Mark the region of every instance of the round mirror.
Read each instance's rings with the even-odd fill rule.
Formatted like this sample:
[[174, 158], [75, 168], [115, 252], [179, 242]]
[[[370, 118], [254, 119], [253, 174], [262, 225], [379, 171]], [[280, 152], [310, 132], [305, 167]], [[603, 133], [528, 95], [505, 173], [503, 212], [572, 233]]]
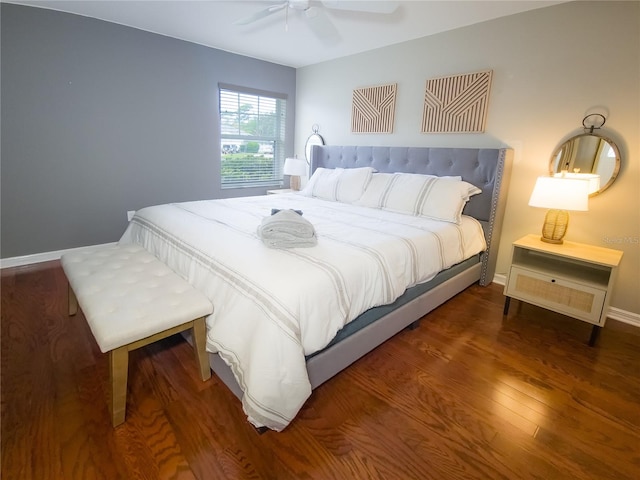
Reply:
[[322, 136], [318, 132], [319, 129], [317, 125], [313, 125], [312, 130], [313, 132], [308, 138], [305, 145], [305, 157], [306, 161], [310, 164], [311, 158], [311, 152], [312, 146], [317, 145], [324, 145], [324, 140]]
[[612, 184], [617, 176], [620, 168], [620, 154], [617, 145], [610, 139], [594, 133], [584, 133], [573, 137], [564, 142], [553, 154], [550, 161], [550, 175], [556, 175], [564, 173], [573, 174], [589, 174], [599, 176], [599, 188], [590, 195], [598, 195]]

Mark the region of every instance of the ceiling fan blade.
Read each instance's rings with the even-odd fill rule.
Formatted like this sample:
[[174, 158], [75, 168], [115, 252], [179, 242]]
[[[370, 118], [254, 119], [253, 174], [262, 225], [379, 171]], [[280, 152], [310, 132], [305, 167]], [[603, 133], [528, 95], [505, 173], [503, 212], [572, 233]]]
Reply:
[[308, 25], [315, 35], [325, 44], [334, 44], [340, 42], [340, 35], [337, 29], [326, 14], [323, 9], [315, 7], [310, 7], [304, 11], [306, 20]]
[[321, 4], [330, 9], [343, 10], [361, 12], [372, 13], [391, 14], [398, 8], [399, 4], [397, 1], [389, 0], [373, 0], [367, 1], [359, 0], [322, 0]]
[[249, 24], [266, 17], [288, 6], [288, 2], [285, 1], [284, 3], [272, 5], [265, 9], [259, 11], [253, 14], [239, 19], [233, 22], [234, 25], [245, 25]]

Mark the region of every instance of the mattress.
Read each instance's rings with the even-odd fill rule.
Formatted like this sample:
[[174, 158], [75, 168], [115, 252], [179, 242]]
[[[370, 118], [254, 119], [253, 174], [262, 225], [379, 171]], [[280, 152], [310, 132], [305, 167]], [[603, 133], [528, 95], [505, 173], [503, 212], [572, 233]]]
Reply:
[[[214, 312], [207, 320], [207, 349], [219, 355], [230, 367], [244, 393], [242, 403], [249, 420], [254, 426], [281, 430], [292, 420], [311, 392], [304, 358], [326, 347], [349, 322], [374, 307], [392, 303], [409, 288], [431, 280], [438, 273], [484, 250], [485, 242], [481, 224], [470, 217], [464, 217], [460, 225], [291, 194], [170, 204], [146, 208], [137, 212], [120, 242], [141, 244], [209, 297], [214, 305]], [[316, 229], [318, 243], [316, 247], [279, 250], [266, 247], [257, 235], [257, 226], [274, 209], [298, 209]]]

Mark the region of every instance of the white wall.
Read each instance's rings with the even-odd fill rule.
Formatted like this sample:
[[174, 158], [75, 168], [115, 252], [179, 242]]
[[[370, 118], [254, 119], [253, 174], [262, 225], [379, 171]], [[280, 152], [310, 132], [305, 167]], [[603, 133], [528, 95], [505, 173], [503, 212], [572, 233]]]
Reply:
[[[607, 122], [602, 132], [618, 143], [623, 159], [619, 178], [607, 191], [591, 199], [589, 212], [572, 213], [567, 239], [623, 250], [624, 254], [611, 306], [640, 315], [640, 167], [640, 2], [608, 2], [573, 2], [531, 11], [345, 58], [298, 69], [295, 152], [304, 156], [304, 144], [313, 124], [318, 124], [326, 143], [348, 145], [497, 147], [509, 146], [515, 149], [515, 162], [496, 272], [506, 274], [510, 255], [510, 243], [526, 233], [539, 233], [545, 212], [526, 205], [536, 177], [547, 172], [551, 154], [568, 136], [582, 132], [581, 122], [585, 115], [594, 111], [607, 113]], [[428, 78], [493, 69], [493, 80], [485, 134], [421, 134], [420, 127], [425, 82]], [[398, 83], [394, 134], [350, 134], [351, 96], [354, 88], [385, 84]]]

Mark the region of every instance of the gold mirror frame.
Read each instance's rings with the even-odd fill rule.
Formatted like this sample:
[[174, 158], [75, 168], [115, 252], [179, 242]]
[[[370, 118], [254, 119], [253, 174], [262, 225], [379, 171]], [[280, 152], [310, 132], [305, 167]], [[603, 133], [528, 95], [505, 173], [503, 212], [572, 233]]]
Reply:
[[564, 172], [575, 173], [588, 173], [601, 175], [600, 188], [589, 196], [598, 195], [608, 188], [615, 180], [620, 170], [621, 158], [619, 148], [610, 138], [594, 133], [583, 133], [570, 138], [556, 149], [550, 159], [549, 172], [552, 175]]

